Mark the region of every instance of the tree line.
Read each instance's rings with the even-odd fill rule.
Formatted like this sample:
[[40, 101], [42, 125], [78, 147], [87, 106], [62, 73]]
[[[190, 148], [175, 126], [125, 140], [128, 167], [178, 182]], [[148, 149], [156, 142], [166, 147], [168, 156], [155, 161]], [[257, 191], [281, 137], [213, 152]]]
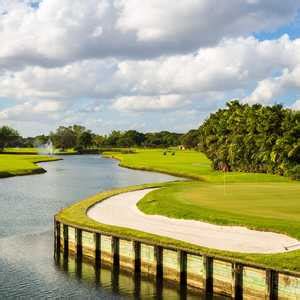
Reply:
[[242, 104], [237, 101], [228, 102], [226, 108], [220, 109], [209, 117], [199, 128], [196, 132], [190, 132], [189, 135], [195, 135], [198, 149], [206, 154], [211, 161], [214, 169], [226, 171], [240, 171], [270, 173], [290, 176], [295, 179], [300, 179], [300, 111], [295, 111], [284, 108], [280, 105], [267, 106]]
[[94, 133], [90, 130], [80, 125], [73, 125], [71, 126], [60, 126], [53, 132], [48, 135], [40, 135], [33, 137], [23, 137], [15, 130], [7, 126], [0, 127], [0, 151], [7, 147], [38, 147], [51, 141], [55, 148], [63, 150], [73, 148], [78, 151], [89, 149], [94, 149], [104, 147], [165, 147], [178, 146], [181, 142], [182, 134], [164, 131], [153, 133], [143, 133], [135, 130], [121, 131], [113, 131], [107, 135], [99, 135]]
[[75, 125], [66, 127], [62, 126], [48, 135], [40, 135], [35, 137], [25, 138], [21, 137], [16, 130], [6, 126], [0, 127], [0, 150], [6, 147], [34, 147], [47, 143], [50, 139], [55, 147], [63, 150], [68, 148], [83, 149], [107, 147], [158, 147], [163, 148], [182, 145], [186, 148], [193, 148], [205, 153], [212, 162], [212, 167], [217, 170], [255, 172], [270, 173], [289, 176], [295, 179], [300, 179], [300, 112], [285, 108], [280, 105], [267, 106], [242, 104], [237, 101], [230, 101], [225, 107], [210, 115], [198, 129], [193, 129], [185, 134], [164, 131], [153, 133], [142, 133], [135, 130], [121, 131], [113, 131], [108, 135], [99, 135], [80, 125]]

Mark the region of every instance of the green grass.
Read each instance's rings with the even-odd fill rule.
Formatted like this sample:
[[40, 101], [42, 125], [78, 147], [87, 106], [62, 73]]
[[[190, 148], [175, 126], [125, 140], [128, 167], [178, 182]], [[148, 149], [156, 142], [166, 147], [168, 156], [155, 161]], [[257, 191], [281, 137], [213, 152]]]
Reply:
[[52, 161], [57, 160], [57, 158], [48, 156], [34, 155], [26, 155], [0, 154], [0, 178], [15, 176], [35, 174], [43, 173], [46, 171], [42, 168], [35, 164], [39, 162]]
[[161, 149], [135, 149], [135, 153], [128, 154], [116, 152], [104, 152], [105, 156], [114, 158], [119, 160], [121, 166], [136, 169], [162, 172], [183, 177], [204, 181], [219, 183], [224, 181], [229, 182], [286, 182], [290, 181], [288, 178], [269, 174], [234, 172], [226, 173], [226, 175], [222, 172], [212, 170], [210, 160], [203, 154], [196, 151], [175, 151], [174, 157], [172, 154], [173, 150], [164, 155], [163, 154], [165, 150]]
[[[300, 182], [296, 182], [284, 177], [267, 174], [241, 173], [235, 172], [226, 174], [212, 170], [210, 162], [204, 154], [194, 151], [176, 151], [175, 155], [172, 155], [173, 150], [164, 155], [164, 149], [135, 149], [135, 153], [128, 154], [116, 152], [103, 153], [108, 157], [112, 157], [120, 161], [120, 165], [129, 168], [161, 172], [198, 180], [159, 184], [162, 188], [149, 194], [138, 203], [139, 208], [147, 214], [159, 214], [174, 218], [180, 218], [206, 221], [211, 223], [227, 225], [239, 225], [262, 230], [278, 232], [300, 239]], [[199, 252], [222, 257], [228, 257], [274, 268], [300, 272], [300, 251], [294, 251], [286, 253], [268, 255], [264, 254], [249, 254], [209, 249], [168, 238], [141, 232], [134, 230], [100, 224], [88, 218], [85, 213], [89, 206], [114, 194], [124, 192], [135, 189], [149, 187], [148, 185], [137, 187], [131, 187], [102, 193], [78, 203], [60, 212], [59, 217], [63, 222], [87, 228], [93, 228], [105, 232], [143, 239], [159, 244], [194, 250]]]
[[38, 152], [36, 148], [31, 148], [27, 147], [29, 148], [5, 148], [3, 151], [3, 153], [10, 154], [37, 154]]
[[[26, 147], [28, 148], [5, 148], [3, 152], [1, 153], [10, 154], [25, 154], [23, 155], [30, 154], [41, 154], [41, 155], [46, 154], [48, 153], [43, 153], [43, 149], [36, 148], [32, 148]], [[70, 149], [66, 149], [63, 151], [62, 151], [59, 149], [55, 149], [54, 154], [57, 155], [78, 154], [76, 153], [79, 153], [72, 148]]]
[[[107, 153], [106, 155], [120, 160], [120, 165], [125, 167], [162, 172], [199, 180], [195, 181], [183, 182], [171, 184], [164, 188], [150, 193], [138, 203], [138, 207], [147, 214], [159, 214], [174, 218], [200, 220], [223, 225], [239, 225], [261, 230], [279, 232], [300, 239], [300, 182], [296, 182], [284, 177], [268, 174], [234, 172], [225, 174], [211, 169], [211, 164], [204, 154], [194, 151], [176, 151], [174, 156], [171, 151], [164, 155], [162, 149], [154, 150], [136, 150], [136, 154]], [[249, 260], [275, 267], [300, 271], [300, 251], [274, 255], [242, 255]]]
[[139, 209], [148, 214], [158, 214], [167, 216], [172, 218], [198, 220], [224, 225], [241, 225], [257, 229], [283, 233], [294, 237], [300, 239], [300, 184], [296, 182], [292, 183], [232, 183], [224, 185], [222, 184], [195, 182], [180, 182], [150, 193], [143, 198], [138, 204]]
[[[61, 222], [68, 225], [81, 227], [83, 229], [93, 229], [105, 233], [140, 240], [145, 242], [157, 244], [168, 247], [172, 247], [200, 254], [206, 254], [222, 258], [231, 259], [237, 261], [242, 261], [253, 264], [283, 270], [295, 271], [300, 272], [300, 251], [295, 251], [287, 253], [271, 255], [267, 254], [249, 254], [216, 250], [203, 247], [169, 238], [143, 232], [131, 229], [108, 225], [97, 222], [87, 217], [87, 210], [94, 204], [102, 201], [109, 197], [117, 194], [135, 190], [153, 187], [163, 187], [163, 190], [176, 187], [178, 183], [161, 183], [159, 184], [148, 184], [112, 190], [103, 192], [76, 203], [62, 210], [56, 215], [56, 219]], [[154, 191], [153, 194], [158, 192]]]

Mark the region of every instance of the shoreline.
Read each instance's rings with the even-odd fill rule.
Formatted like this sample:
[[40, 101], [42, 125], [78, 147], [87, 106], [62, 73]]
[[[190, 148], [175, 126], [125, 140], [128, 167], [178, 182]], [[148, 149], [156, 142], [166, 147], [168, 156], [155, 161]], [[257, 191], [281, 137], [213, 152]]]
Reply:
[[[87, 214], [88, 209], [94, 205], [112, 196], [125, 192], [136, 190], [141, 190], [147, 188], [167, 187], [168, 185], [172, 185], [173, 182], [167, 182], [165, 183], [140, 185], [124, 188], [114, 189], [99, 193], [91, 197], [86, 198], [63, 209], [54, 216], [56, 220], [71, 226], [78, 227], [87, 230], [96, 230], [104, 233], [116, 235], [130, 239], [139, 239], [145, 242], [153, 243], [165, 246], [170, 246], [187, 251], [191, 251], [200, 255], [210, 255], [235, 262], [239, 262], [250, 264], [259, 267], [270, 268], [290, 272], [300, 272], [299, 265], [293, 267], [288, 263], [296, 257], [300, 251], [294, 250], [289, 252], [276, 254], [248, 254], [237, 252], [217, 250], [218, 249], [208, 248], [170, 238], [133, 229], [99, 223], [89, 218]], [[119, 167], [136, 170], [156, 172], [172, 175], [186, 179], [191, 179], [179, 173], [167, 172], [162, 170], [143, 168], [133, 168], [122, 163], [122, 159], [118, 158], [113, 154], [103, 153], [102, 157], [119, 161]], [[282, 260], [282, 255], [286, 255], [286, 259]]]
[[122, 162], [122, 159], [116, 156], [108, 154], [108, 153], [100, 154], [103, 158], [112, 159], [118, 161], [118, 166], [122, 168], [126, 168], [132, 170], [142, 171], [146, 171], [156, 173], [160, 173], [177, 177], [188, 180], [194, 180], [204, 182], [206, 182], [206, 180], [200, 176], [196, 176], [190, 175], [184, 173], [176, 172], [169, 172], [165, 170], [161, 169], [150, 168], [144, 167], [135, 167], [127, 165], [126, 164]]
[[[7, 171], [0, 171], [0, 179], [2, 179], [14, 177], [32, 175], [38, 175], [42, 174], [47, 173], [47, 170], [38, 165], [40, 163], [53, 162], [62, 160], [62, 158], [40, 159], [37, 157], [37, 160], [31, 162], [34, 167], [35, 168], [29, 169], [25, 169], [19, 168], [21, 169], [15, 169], [17, 170], [13, 172]], [[27, 156], [33, 156], [31, 157], [38, 156], [39, 155], [33, 154], [35, 155], [29, 154], [24, 154]], [[3, 153], [5, 155], [11, 155], [13, 154], [9, 154]]]
[[[269, 232], [250, 229], [241, 226], [219, 225], [199, 221], [171, 218], [159, 215], [147, 215], [138, 209], [137, 204], [141, 199], [149, 193], [158, 189], [154, 188], [147, 189], [123, 193], [108, 198], [101, 202], [94, 205], [88, 209], [87, 216], [97, 222], [102, 222], [109, 225], [128, 228], [172, 238], [191, 243], [204, 247], [226, 251], [261, 254], [277, 254], [300, 249], [300, 241], [287, 235], [269, 231]], [[118, 211], [126, 211], [126, 214], [119, 215]], [[290, 250], [291, 245], [297, 245]]]
[[[95, 205], [113, 196], [130, 191], [142, 190], [150, 188], [161, 188], [173, 183], [157, 183], [140, 185], [123, 188], [118, 188], [104, 191], [75, 203], [59, 211], [54, 217], [55, 220], [62, 223], [75, 228], [80, 228], [83, 230], [100, 232], [104, 234], [117, 236], [121, 238], [132, 239], [137, 239], [144, 243], [157, 244], [163, 246], [190, 252], [196, 255], [209, 255], [213, 256], [217, 259], [226, 260], [235, 263], [239, 262], [261, 268], [271, 268], [279, 271], [283, 271], [292, 274], [300, 274], [300, 269], [291, 269], [280, 264], [280, 262], [273, 258], [279, 257], [283, 255], [282, 253], [276, 254], [254, 254], [226, 251], [203, 247], [172, 238], [160, 236], [156, 234], [152, 234], [138, 230], [116, 226], [109, 225], [97, 222], [89, 218], [87, 215], [88, 210]], [[294, 250], [283, 254], [293, 256]]]

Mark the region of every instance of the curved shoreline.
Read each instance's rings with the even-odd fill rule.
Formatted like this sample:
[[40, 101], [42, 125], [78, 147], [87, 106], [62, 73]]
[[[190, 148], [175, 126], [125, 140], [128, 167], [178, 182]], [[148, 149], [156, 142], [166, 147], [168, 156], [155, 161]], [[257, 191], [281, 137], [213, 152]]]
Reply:
[[189, 175], [185, 173], [176, 172], [172, 172], [161, 169], [152, 168], [146, 167], [135, 167], [127, 165], [123, 162], [121, 158], [115, 156], [104, 152], [104, 154], [101, 154], [103, 158], [112, 159], [118, 161], [118, 166], [124, 168], [140, 171], [146, 171], [156, 173], [160, 173], [177, 177], [187, 180], [194, 180], [201, 181], [205, 182], [205, 179], [200, 176], [193, 175]]
[[[172, 238], [191, 243], [204, 247], [227, 251], [231, 251], [247, 253], [255, 253], [270, 254], [287, 252], [287, 250], [295, 250], [300, 249], [300, 241], [282, 234], [253, 230], [238, 226], [224, 226], [216, 225], [204, 222], [188, 220], [179, 220], [157, 215], [147, 215], [141, 212], [136, 206], [137, 202], [150, 192], [157, 189], [155, 188], [148, 189], [129, 192], [110, 197], [103, 201], [92, 206], [87, 212], [88, 217], [95, 221], [114, 226], [118, 226], [138, 230]], [[292, 247], [294, 245], [298, 246]]]
[[[71, 205], [59, 211], [55, 216], [55, 220], [64, 224], [82, 229], [87, 231], [91, 230], [105, 234], [131, 239], [136, 239], [142, 242], [147, 243], [154, 244], [195, 253], [197, 255], [212, 255], [216, 258], [223, 259], [233, 262], [240, 262], [257, 267], [266, 268], [271, 268], [287, 272], [300, 272], [300, 265], [291, 263], [298, 257], [299, 250], [276, 254], [253, 254], [219, 250], [200, 246], [169, 237], [162, 236], [145, 232], [138, 230], [105, 224], [94, 221], [87, 216], [87, 212], [89, 208], [105, 200], [110, 197], [121, 193], [149, 188], [165, 187], [173, 183], [155, 183], [149, 184], [131, 186], [124, 188], [117, 188], [101, 192]], [[122, 163], [122, 160], [112, 155], [106, 154], [102, 157], [119, 161], [119, 166], [131, 169], [140, 170], [142, 168], [132, 168]], [[184, 175], [181, 174], [171, 174], [179, 177]], [[148, 170], [147, 171], [159, 172], [159, 170]], [[162, 174], [167, 172], [161, 170]]]
[[[20, 176], [35, 175], [43, 174], [47, 172], [48, 171], [38, 165], [40, 163], [44, 163], [58, 161], [63, 160], [60, 158], [53, 158], [49, 159], [37, 159], [36, 161], [32, 161], [33, 168], [29, 169], [25, 169], [19, 168], [21, 169], [17, 169], [13, 172], [7, 171], [0, 171], [0, 179], [1, 179]], [[30, 155], [31, 154], [27, 155], [30, 156]], [[11, 154], [6, 154], [9, 155]], [[36, 155], [31, 155], [34, 156]]]

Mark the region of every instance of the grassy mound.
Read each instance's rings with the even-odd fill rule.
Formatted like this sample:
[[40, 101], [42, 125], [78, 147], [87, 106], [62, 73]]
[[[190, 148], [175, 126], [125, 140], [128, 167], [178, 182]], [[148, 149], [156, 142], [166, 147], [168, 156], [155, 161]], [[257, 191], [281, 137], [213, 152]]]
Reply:
[[34, 174], [38, 174], [46, 172], [42, 167], [35, 164], [39, 162], [53, 161], [58, 160], [57, 158], [48, 156], [32, 155], [20, 155], [4, 154], [0, 154], [0, 178], [14, 176], [27, 175]]

